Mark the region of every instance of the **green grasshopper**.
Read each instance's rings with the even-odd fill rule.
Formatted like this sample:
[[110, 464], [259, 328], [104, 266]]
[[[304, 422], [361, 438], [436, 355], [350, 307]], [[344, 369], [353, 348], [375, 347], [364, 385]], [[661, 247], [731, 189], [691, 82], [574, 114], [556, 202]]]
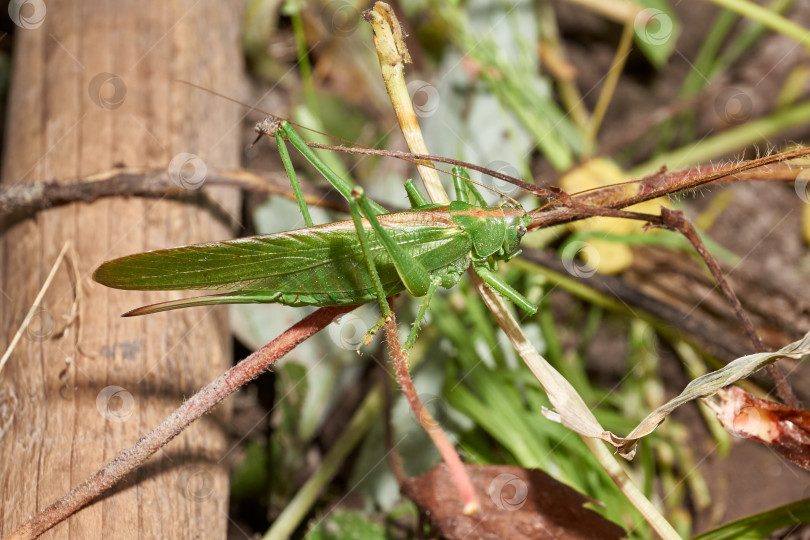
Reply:
[[[157, 303], [130, 311], [123, 316], [142, 315], [191, 306], [246, 303], [277, 303], [292, 306], [345, 306], [379, 301], [384, 319], [389, 313], [387, 298], [405, 290], [413, 296], [425, 298], [420, 318], [438, 287], [452, 288], [470, 265], [486, 284], [532, 315], [538, 308], [494, 273], [497, 262], [514, 257], [532, 218], [518, 203], [487, 206], [463, 169], [454, 169], [457, 200], [447, 205], [429, 204], [410, 179], [405, 185], [412, 210], [390, 213], [366, 196], [361, 188], [341, 178], [326, 166], [286, 121], [270, 118], [257, 126], [258, 132], [274, 136], [307, 227], [287, 232], [140, 253], [105, 262], [93, 274], [94, 281], [113, 288], [131, 290], [228, 290], [223, 293]], [[314, 227], [286, 148], [285, 139], [293, 145], [349, 203], [352, 219]], [[477, 204], [469, 202], [470, 192]]]

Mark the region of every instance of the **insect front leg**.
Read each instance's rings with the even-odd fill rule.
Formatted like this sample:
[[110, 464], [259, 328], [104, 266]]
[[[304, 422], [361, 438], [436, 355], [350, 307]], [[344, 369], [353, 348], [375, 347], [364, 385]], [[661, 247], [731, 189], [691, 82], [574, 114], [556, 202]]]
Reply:
[[491, 288], [506, 297], [530, 315], [535, 314], [537, 310], [536, 306], [505, 282], [498, 276], [490, 271], [484, 263], [474, 265], [474, 269], [477, 275]]
[[429, 289], [422, 302], [419, 310], [408, 337], [404, 345], [403, 350], [407, 355], [415, 342], [421, 323], [424, 318], [429, 305], [440, 283], [438, 279], [431, 280]]

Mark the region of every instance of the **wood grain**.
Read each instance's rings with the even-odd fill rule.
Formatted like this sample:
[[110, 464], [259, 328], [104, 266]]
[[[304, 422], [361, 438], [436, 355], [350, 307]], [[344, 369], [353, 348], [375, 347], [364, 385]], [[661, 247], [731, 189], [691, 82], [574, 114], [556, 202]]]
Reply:
[[[4, 536], [137, 440], [192, 393], [231, 365], [226, 311], [219, 309], [200, 309], [140, 319], [120, 319], [120, 314], [137, 305], [168, 298], [168, 294], [113, 291], [93, 283], [89, 277], [99, 262], [129, 253], [229, 237], [230, 232], [201, 208], [173, 200], [115, 198], [51, 208], [21, 222], [5, 223], [0, 248], [0, 344], [5, 348], [31, 304], [62, 245], [69, 240], [75, 248], [83, 293], [79, 299], [80, 318], [69, 319], [76, 289], [67, 265], [59, 270], [29, 331], [0, 375], [0, 529]], [[3, 185], [82, 178], [117, 167], [166, 167], [179, 152], [195, 153], [209, 167], [223, 169], [239, 165], [239, 110], [173, 81], [182, 78], [238, 98], [242, 65], [239, 47], [239, 14], [234, 4], [205, 0], [194, 2], [48, 2], [46, 16], [37, 28], [16, 28], [14, 67], [2, 177]], [[228, 500], [227, 470], [221, 460], [226, 448], [227, 407], [222, 407], [179, 436], [125, 484], [51, 530], [53, 538], [221, 538], [226, 536]], [[212, 194], [227, 211], [235, 215], [239, 197], [229, 189]]]

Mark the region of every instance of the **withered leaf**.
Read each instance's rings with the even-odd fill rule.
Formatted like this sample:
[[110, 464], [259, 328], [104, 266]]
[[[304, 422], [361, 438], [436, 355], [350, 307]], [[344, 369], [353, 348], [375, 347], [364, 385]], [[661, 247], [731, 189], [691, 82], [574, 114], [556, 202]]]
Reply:
[[737, 387], [719, 391], [713, 401], [707, 401], [717, 415], [720, 422], [726, 430], [735, 435], [748, 438], [767, 445], [793, 463], [810, 471], [810, 411], [793, 408], [774, 402], [758, 398]]
[[465, 465], [481, 503], [480, 511], [468, 516], [462, 513], [463, 505], [445, 464], [439, 464], [426, 474], [407, 480], [403, 488], [404, 493], [416, 504], [446, 539], [471, 539], [493, 540], [507, 538], [513, 540], [530, 539], [534, 540], [553, 539], [604, 539], [623, 538], [627, 535], [623, 529], [582, 504], [592, 500], [573, 489], [559, 482], [541, 470], [502, 465], [479, 466]]

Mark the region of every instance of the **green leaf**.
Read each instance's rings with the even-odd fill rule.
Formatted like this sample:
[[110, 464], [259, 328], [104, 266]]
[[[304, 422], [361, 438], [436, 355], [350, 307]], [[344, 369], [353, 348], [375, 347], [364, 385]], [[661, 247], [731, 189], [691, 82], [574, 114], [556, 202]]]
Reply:
[[674, 51], [677, 39], [681, 30], [681, 23], [666, 0], [641, 0], [641, 4], [644, 8], [634, 21], [635, 41], [642, 52], [652, 65], [658, 68], [664, 67], [670, 55]]
[[778, 529], [785, 527], [794, 527], [799, 524], [810, 522], [810, 497], [764, 512], [734, 521], [719, 528], [699, 536], [694, 540], [718, 540], [733, 539], [737, 540], [766, 538]]
[[247, 445], [244, 459], [235, 473], [231, 482], [231, 496], [236, 500], [245, 500], [258, 498], [265, 495], [269, 481], [267, 473], [269, 465], [267, 451], [264, 445], [251, 440]]
[[317, 524], [307, 537], [308, 540], [375, 540], [386, 538], [386, 532], [384, 526], [371, 520], [363, 513], [351, 510], [337, 509]]

